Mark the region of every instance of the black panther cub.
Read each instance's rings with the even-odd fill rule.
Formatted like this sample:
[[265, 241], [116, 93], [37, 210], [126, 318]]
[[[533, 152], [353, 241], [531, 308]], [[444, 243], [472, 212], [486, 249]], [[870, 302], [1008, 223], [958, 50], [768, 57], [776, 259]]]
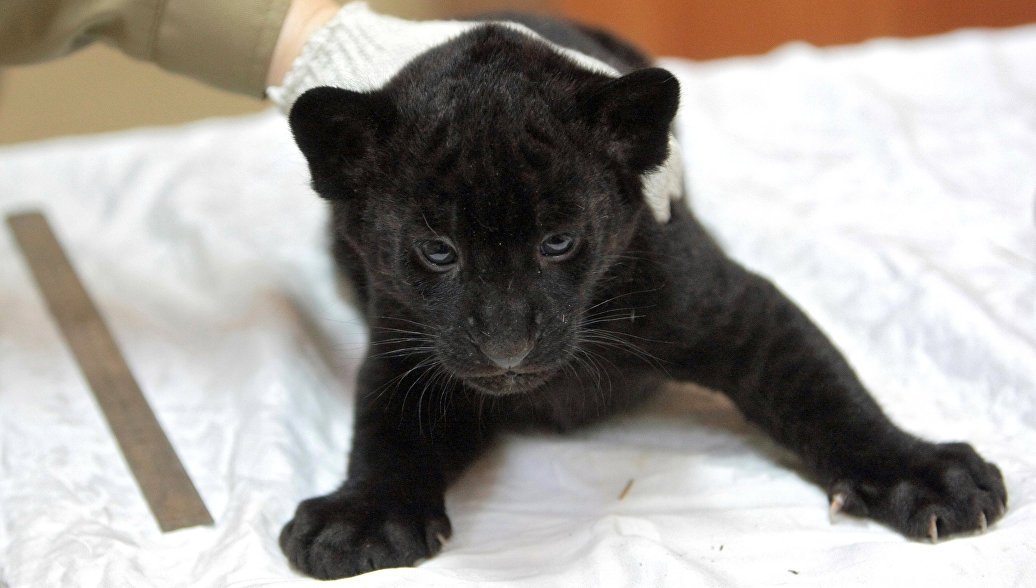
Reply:
[[872, 517], [911, 537], [932, 538], [984, 528], [1004, 514], [1007, 497], [1000, 471], [964, 443], [933, 444], [904, 433], [886, 418], [836, 349], [800, 310], [767, 281], [729, 260], [681, 202], [671, 204], [669, 221], [658, 222], [644, 200], [644, 177], [665, 162], [680, 89], [672, 74], [653, 67], [624, 43], [602, 33], [553, 21], [526, 21], [546, 37], [614, 64], [621, 78], [588, 71], [546, 44], [511, 28], [486, 24], [419, 57], [380, 90], [362, 94], [328, 87], [312, 89], [298, 100], [290, 115], [291, 129], [310, 166], [313, 188], [332, 205], [336, 260], [357, 291], [370, 332], [369, 352], [358, 375], [355, 426], [346, 482], [332, 494], [303, 501], [281, 535], [281, 547], [297, 569], [320, 578], [343, 577], [385, 567], [411, 565], [438, 552], [452, 531], [444, 507], [444, 490], [502, 429], [535, 426], [565, 431], [639, 404], [665, 380], [695, 382], [727, 394], [749, 419], [798, 455], [830, 495], [832, 509]]

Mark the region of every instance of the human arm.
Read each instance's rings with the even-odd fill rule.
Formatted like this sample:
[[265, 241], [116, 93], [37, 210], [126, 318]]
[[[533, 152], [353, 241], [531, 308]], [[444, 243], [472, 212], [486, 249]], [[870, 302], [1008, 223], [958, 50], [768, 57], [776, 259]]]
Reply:
[[104, 42], [137, 59], [152, 62], [166, 70], [188, 76], [229, 91], [261, 97], [267, 86], [278, 84], [311, 32], [329, 19], [340, 6], [332, 0], [238, 0], [231, 2], [213, 2], [209, 0], [182, 0], [158, 2], [143, 2], [132, 0], [5, 0], [0, 6], [0, 65], [26, 64], [56, 58], [97, 41]]

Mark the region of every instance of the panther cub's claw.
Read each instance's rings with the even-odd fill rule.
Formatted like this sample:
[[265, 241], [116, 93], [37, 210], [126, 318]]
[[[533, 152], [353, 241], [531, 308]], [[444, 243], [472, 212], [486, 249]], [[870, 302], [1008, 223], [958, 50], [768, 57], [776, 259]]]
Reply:
[[831, 501], [829, 512], [829, 518], [832, 523], [834, 523], [835, 517], [841, 512], [846, 500], [846, 495], [844, 492], [840, 492], [833, 495]]
[[985, 514], [980, 512], [979, 517], [979, 529], [980, 533], [986, 533], [988, 525], [987, 518]]
[[938, 532], [937, 523], [938, 519], [937, 515], [932, 515], [930, 522], [928, 534], [929, 539], [934, 543], [938, 541]]

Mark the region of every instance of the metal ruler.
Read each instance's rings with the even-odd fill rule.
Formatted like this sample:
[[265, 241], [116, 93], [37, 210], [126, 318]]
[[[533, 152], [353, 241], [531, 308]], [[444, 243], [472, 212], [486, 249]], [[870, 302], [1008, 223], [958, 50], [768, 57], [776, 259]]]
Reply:
[[198, 525], [211, 525], [213, 520], [145, 398], [109, 330], [81, 282], [43, 215], [37, 211], [8, 216], [7, 221], [52, 315], [79, 365], [162, 532]]

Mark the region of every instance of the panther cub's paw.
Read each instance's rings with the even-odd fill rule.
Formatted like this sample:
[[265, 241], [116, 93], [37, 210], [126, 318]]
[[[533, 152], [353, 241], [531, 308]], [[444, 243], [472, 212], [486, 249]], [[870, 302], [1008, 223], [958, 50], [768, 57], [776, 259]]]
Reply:
[[280, 536], [280, 546], [292, 565], [305, 574], [321, 579], [334, 579], [352, 576], [383, 568], [410, 566], [437, 553], [451, 533], [451, 526], [441, 504], [427, 504], [419, 500], [401, 500], [396, 496], [343, 490], [325, 496], [308, 499], [299, 504], [293, 519], [285, 525]]
[[949, 535], [984, 530], [1004, 514], [1007, 506], [1007, 496], [1001, 472], [995, 465], [984, 461], [970, 445], [963, 443], [925, 444], [920, 451], [868, 471], [854, 472], [853, 476], [836, 480], [828, 489], [832, 515], [842, 512], [869, 517], [887, 524], [909, 537], [936, 540]]

